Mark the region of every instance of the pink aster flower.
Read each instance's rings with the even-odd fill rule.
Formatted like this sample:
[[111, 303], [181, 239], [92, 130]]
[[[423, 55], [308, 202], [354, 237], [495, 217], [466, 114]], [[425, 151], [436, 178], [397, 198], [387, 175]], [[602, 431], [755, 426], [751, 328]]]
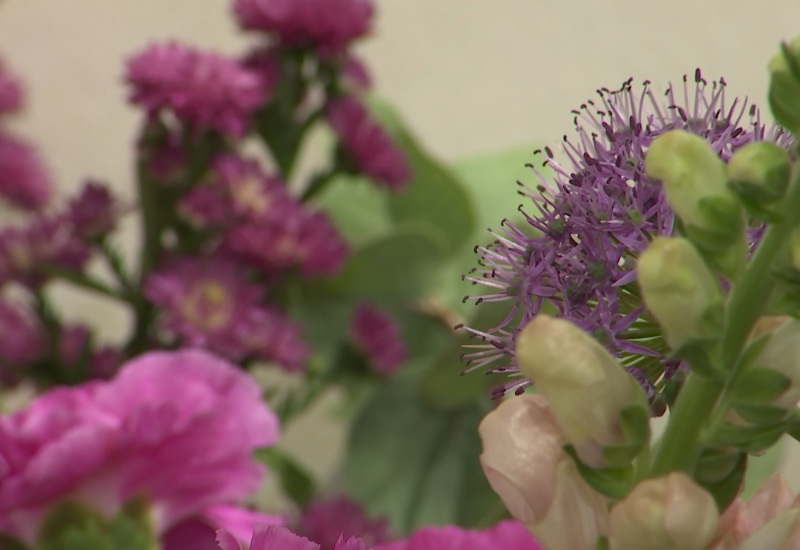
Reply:
[[243, 344], [241, 335], [249, 333], [251, 325], [250, 319], [263, 294], [261, 286], [249, 282], [238, 265], [220, 258], [196, 258], [180, 257], [173, 260], [146, 277], [144, 284], [144, 295], [160, 308], [160, 327], [171, 337], [186, 345], [206, 348], [232, 360], [241, 360], [249, 351]]
[[237, 335], [240, 343], [248, 352], [248, 356], [259, 359], [274, 362], [289, 372], [296, 372], [304, 370], [306, 362], [311, 353], [309, 348], [302, 337], [302, 326], [297, 323], [293, 322], [280, 312], [263, 307], [252, 310], [247, 318], [247, 330], [243, 330]]
[[388, 520], [384, 518], [371, 519], [366, 514], [365, 510], [355, 501], [343, 496], [313, 502], [303, 511], [297, 531], [320, 544], [322, 550], [333, 550], [337, 542], [342, 538], [357, 537], [370, 546], [390, 540], [390, 530]]
[[17, 382], [25, 368], [43, 356], [46, 351], [47, 341], [45, 332], [34, 312], [18, 303], [14, 303], [8, 300], [0, 299], [0, 380], [5, 385], [11, 385]]
[[22, 87], [18, 79], [8, 71], [1, 59], [0, 61], [0, 115], [10, 114], [16, 112], [22, 107], [23, 99]]
[[253, 220], [233, 228], [224, 235], [223, 247], [244, 261], [270, 274], [297, 268], [305, 276], [324, 275], [335, 275], [341, 268], [348, 253], [348, 247], [327, 215], [320, 211], [310, 210], [304, 207], [297, 206], [284, 209], [282, 216]]
[[349, 53], [344, 62], [343, 71], [342, 73], [345, 83], [353, 89], [357, 91], [365, 91], [370, 89], [372, 85], [372, 79], [368, 70], [364, 62], [359, 58]]
[[174, 42], [152, 45], [127, 61], [126, 79], [132, 88], [130, 102], [143, 106], [151, 115], [165, 108], [172, 110], [178, 118], [192, 125], [203, 128], [212, 127], [223, 133], [239, 136], [244, 133], [249, 115], [265, 102], [266, 96], [262, 81], [259, 76], [241, 65], [235, 60], [226, 58], [216, 53], [198, 50]]
[[326, 108], [327, 119], [356, 168], [370, 178], [394, 191], [401, 189], [411, 179], [411, 170], [405, 157], [388, 135], [371, 117], [364, 106], [353, 97], [345, 96], [331, 101]]
[[0, 478], [0, 531], [28, 542], [35, 540], [42, 518], [52, 506], [68, 498], [77, 500], [110, 517], [130, 499], [144, 494], [148, 499], [154, 531], [160, 535], [187, 518], [202, 517], [217, 506], [234, 504], [258, 487], [264, 468], [251, 459], [254, 448], [274, 444], [278, 436], [277, 417], [263, 405], [259, 386], [237, 367], [197, 349], [175, 352], [153, 352], [128, 362], [114, 380], [52, 390], [38, 397], [25, 409], [0, 419], [0, 462], [3, 474]]
[[33, 219], [27, 226], [17, 227], [11, 226], [0, 230], [0, 285], [13, 281], [29, 286], [39, 286], [48, 276], [43, 267], [49, 265], [68, 270], [80, 270], [90, 255], [88, 248], [74, 236], [71, 225], [59, 217]]
[[387, 313], [365, 303], [357, 305], [350, 322], [350, 336], [356, 346], [365, 356], [367, 360], [377, 373], [384, 375], [389, 375], [395, 372], [406, 359], [407, 352], [401, 336], [399, 326]]
[[419, 550], [438, 549], [459, 550], [543, 550], [523, 524], [515, 521], [503, 521], [490, 528], [482, 530], [465, 529], [454, 526], [432, 527], [424, 527], [414, 532], [408, 539], [375, 546], [372, 550]]
[[28, 210], [40, 210], [47, 204], [51, 196], [51, 181], [44, 166], [35, 150], [24, 141], [6, 134], [0, 134], [0, 196], [12, 204]]
[[235, 0], [234, 5], [234, 12], [241, 26], [246, 29], [263, 31], [275, 34], [282, 45], [293, 47], [311, 46], [324, 54], [335, 53], [345, 49], [350, 42], [368, 33], [374, 8], [369, 0]]

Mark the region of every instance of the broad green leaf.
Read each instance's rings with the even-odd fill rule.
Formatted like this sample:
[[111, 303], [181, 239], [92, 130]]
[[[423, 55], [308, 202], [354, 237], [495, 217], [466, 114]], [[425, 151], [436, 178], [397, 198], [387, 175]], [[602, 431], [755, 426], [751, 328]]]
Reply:
[[435, 281], [434, 271], [439, 264], [443, 247], [445, 242], [434, 228], [416, 224], [405, 224], [390, 234], [373, 240], [356, 250], [341, 273], [331, 282], [332, 286], [346, 294], [357, 295], [365, 299], [395, 299], [404, 298], [411, 299], [423, 297], [430, 291]]
[[275, 447], [264, 447], [256, 450], [255, 459], [269, 466], [270, 470], [280, 478], [281, 487], [284, 492], [298, 507], [302, 508], [306, 506], [314, 495], [316, 491], [313, 479], [309, 472], [283, 451]]
[[444, 411], [428, 404], [421, 396], [414, 380], [396, 378], [383, 386], [361, 412], [352, 429], [345, 465], [345, 480], [350, 492], [365, 504], [370, 513], [386, 515], [398, 533], [407, 533], [419, 526], [429, 524], [458, 524], [470, 526], [496, 521], [503, 510], [484, 478], [478, 459], [481, 447], [476, 427], [485, 411], [485, 405], [475, 405], [457, 410]]
[[465, 185], [451, 169], [436, 160], [424, 150], [398, 115], [388, 104], [374, 98], [369, 103], [373, 113], [380, 121], [406, 156], [412, 172], [412, 178], [402, 190], [389, 196], [389, 210], [394, 220], [398, 223], [408, 222], [425, 223], [439, 230], [444, 238], [443, 257], [454, 254], [464, 247], [471, 248], [471, 237], [475, 230], [476, 217], [474, 204], [466, 189]]
[[392, 227], [392, 221], [389, 213], [387, 192], [365, 178], [343, 175], [329, 182], [315, 199], [315, 203], [327, 212], [345, 240], [353, 246], [358, 247], [379, 236], [389, 233]]

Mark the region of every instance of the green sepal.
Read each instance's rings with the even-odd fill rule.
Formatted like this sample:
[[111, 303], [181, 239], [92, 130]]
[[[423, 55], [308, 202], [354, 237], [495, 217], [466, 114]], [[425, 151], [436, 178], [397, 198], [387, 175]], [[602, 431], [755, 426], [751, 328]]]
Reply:
[[106, 529], [106, 536], [109, 540], [111, 549], [116, 550], [156, 550], [161, 547], [153, 535], [149, 526], [149, 521], [145, 522], [140, 521], [141, 518], [121, 512], [112, 520]]
[[594, 489], [600, 493], [614, 499], [620, 499], [627, 495], [636, 480], [635, 469], [631, 466], [615, 468], [608, 468], [596, 469], [588, 466], [581, 462], [573, 446], [569, 444], [563, 447], [564, 451], [572, 458], [581, 477]]
[[742, 452], [735, 449], [729, 448], [707, 447], [702, 450], [696, 465], [693, 477], [699, 482], [707, 484], [715, 484], [721, 482], [730, 476], [739, 464]]
[[785, 408], [767, 404], [758, 404], [752, 403], [734, 402], [732, 408], [741, 418], [748, 422], [759, 425], [767, 425], [776, 423], [785, 419], [788, 413]]
[[728, 248], [742, 237], [744, 229], [744, 218], [742, 214], [742, 207], [735, 195], [716, 195], [702, 198], [697, 203], [697, 209], [704, 219], [705, 227], [701, 228], [690, 224], [685, 224], [686, 236], [699, 247], [712, 252], [719, 252]]
[[55, 505], [47, 514], [41, 525], [38, 538], [40, 544], [60, 538], [63, 533], [73, 530], [80, 531], [92, 528], [98, 528], [104, 521], [101, 515], [94, 509], [71, 500], [67, 500]]
[[788, 428], [787, 422], [783, 421], [771, 425], [753, 426], [739, 426], [731, 424], [726, 424], [719, 429], [713, 435], [711, 439], [715, 444], [722, 446], [732, 446], [749, 453], [756, 453], [764, 450], [775, 444], [778, 440]]
[[769, 404], [783, 394], [791, 384], [791, 379], [782, 373], [766, 367], [755, 366], [740, 372], [730, 389], [731, 395], [736, 403], [757, 404]]
[[700, 486], [707, 490], [712, 496], [717, 506], [718, 510], [725, 510], [741, 491], [744, 481], [748, 458], [746, 453], [742, 452], [737, 455], [737, 460], [727, 476], [717, 482], [711, 483], [704, 483], [700, 480], [698, 480]]
[[604, 446], [602, 451], [605, 462], [614, 468], [630, 465], [649, 441], [650, 435], [650, 417], [648, 409], [640, 405], [631, 405], [624, 408], [620, 413], [620, 421], [625, 443], [613, 445]]
[[605, 536], [599, 536], [595, 544], [595, 546], [594, 550], [610, 550], [609, 542], [607, 537]]

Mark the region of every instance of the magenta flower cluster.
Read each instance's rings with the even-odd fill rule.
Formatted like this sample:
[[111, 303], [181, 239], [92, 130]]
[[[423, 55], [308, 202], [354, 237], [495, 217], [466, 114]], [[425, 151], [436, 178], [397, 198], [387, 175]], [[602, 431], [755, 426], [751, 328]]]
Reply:
[[[219, 523], [220, 518], [250, 517], [245, 510], [241, 515], [228, 509], [258, 487], [264, 468], [252, 460], [253, 449], [274, 444], [278, 437], [278, 419], [261, 401], [260, 387], [238, 368], [200, 350], [179, 351], [149, 353], [127, 363], [113, 381], [87, 383], [77, 387], [54, 389], [38, 397], [25, 409], [0, 419], [0, 531], [32, 543], [48, 513], [58, 502], [73, 501], [86, 505], [107, 516], [112, 516], [134, 497], [146, 496], [150, 505], [152, 526], [159, 536], [189, 520], [209, 521], [212, 526], [230, 528], [231, 524]], [[257, 523], [281, 521], [259, 514]]]
[[[519, 226], [505, 219], [491, 246], [477, 248], [481, 265], [464, 278], [491, 291], [471, 298], [477, 302], [509, 302], [509, 313], [499, 325], [486, 331], [476, 327], [467, 329], [486, 343], [473, 345], [465, 356], [470, 368], [510, 374], [511, 380], [496, 391], [520, 391], [531, 382], [519, 377], [512, 353], [516, 332], [544, 307], [550, 307], [597, 338], [626, 365], [652, 395], [652, 383], [676, 369], [677, 363], [665, 358], [667, 347], [661, 339], [654, 337], [658, 324], [643, 309], [636, 285], [635, 260], [654, 236], [675, 233], [674, 215], [664, 197], [660, 183], [644, 175], [644, 154], [654, 138], [667, 130], [682, 129], [703, 137], [726, 160], [738, 147], [757, 140], [771, 140], [787, 146], [790, 138], [784, 132], [761, 121], [759, 108], [742, 99], [726, 100], [724, 79], [710, 84], [696, 71], [693, 89], [685, 77], [682, 93], [670, 86], [661, 101], [647, 81], [638, 92], [630, 79], [618, 90], [599, 89], [598, 100], [590, 100], [575, 111], [575, 137], [564, 136], [562, 149], [567, 162], [559, 163], [550, 148], [544, 148], [544, 172], [532, 166], [538, 182], [533, 188], [523, 187], [520, 193], [531, 201], [532, 209], [520, 210], [526, 222]], [[756, 227], [750, 232], [752, 239], [758, 238], [759, 232]]]

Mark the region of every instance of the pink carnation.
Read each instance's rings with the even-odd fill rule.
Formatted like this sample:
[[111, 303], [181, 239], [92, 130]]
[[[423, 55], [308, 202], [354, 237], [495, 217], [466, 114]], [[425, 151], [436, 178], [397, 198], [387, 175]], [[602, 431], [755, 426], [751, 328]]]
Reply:
[[[19, 304], [4, 300], [0, 300], [0, 382], [4, 385], [11, 385], [19, 381], [19, 378], [26, 367], [43, 356], [46, 350], [47, 342], [46, 335], [43, 327], [33, 311]], [[0, 461], [0, 473], [2, 466]]]
[[369, 545], [391, 540], [388, 520], [384, 518], [372, 519], [367, 516], [365, 510], [355, 501], [346, 497], [337, 497], [329, 499], [312, 502], [303, 512], [299, 522], [298, 531], [321, 545], [321, 550], [333, 550], [338, 540], [342, 537], [358, 537]]
[[259, 76], [241, 65], [235, 60], [226, 58], [216, 53], [197, 50], [174, 42], [152, 45], [130, 59], [127, 64], [126, 79], [133, 89], [129, 101], [144, 107], [152, 114], [164, 108], [171, 109], [177, 117], [190, 124], [200, 127], [213, 127], [223, 133], [237, 136], [244, 133], [249, 117], [266, 99], [266, 92]]
[[8, 71], [0, 59], [0, 115], [9, 114], [17, 111], [22, 107], [23, 101], [22, 87], [18, 79]]
[[276, 34], [282, 44], [289, 46], [310, 46], [325, 54], [335, 53], [345, 49], [351, 41], [368, 33], [374, 8], [369, 0], [235, 0], [233, 11], [244, 29], [259, 30]]
[[51, 181], [37, 153], [30, 145], [23, 141], [5, 134], [0, 134], [0, 196], [16, 206], [30, 210], [40, 210], [47, 204], [51, 196]]
[[424, 527], [414, 532], [408, 539], [375, 546], [372, 550], [421, 550], [438, 549], [459, 550], [543, 550], [523, 524], [515, 521], [503, 521], [488, 529], [482, 530], [463, 529], [455, 526], [433, 527]]
[[62, 500], [72, 498], [92, 506], [101, 514], [114, 515], [132, 496], [146, 495], [151, 506], [154, 529], [159, 535], [187, 518], [204, 516], [204, 512], [222, 504], [235, 503], [257, 487], [264, 469], [251, 458], [254, 448], [274, 444], [278, 437], [277, 417], [261, 402], [259, 385], [237, 368], [200, 350], [149, 353], [127, 363], [114, 380], [52, 390], [38, 397], [26, 409], [0, 419], [0, 531], [27, 541], [34, 540], [46, 510]]
[[[283, 527], [271, 525], [260, 525], [253, 530], [248, 550], [320, 550], [320, 545], [313, 542], [306, 538], [295, 534]], [[221, 550], [243, 550], [243, 546], [239, 539], [226, 530], [219, 530], [216, 535]], [[332, 550], [368, 550], [362, 540], [354, 538], [345, 539], [341, 536]]]
[[368, 362], [379, 374], [386, 375], [394, 373], [406, 359], [407, 351], [403, 342], [398, 325], [388, 314], [366, 303], [362, 303], [357, 306], [350, 323], [350, 335], [357, 348], [364, 354]]
[[411, 179], [411, 170], [405, 157], [388, 135], [371, 117], [364, 106], [353, 97], [346, 96], [330, 101], [326, 110], [328, 121], [340, 140], [345, 151], [349, 154], [356, 169], [377, 182], [395, 191], [400, 189]]

